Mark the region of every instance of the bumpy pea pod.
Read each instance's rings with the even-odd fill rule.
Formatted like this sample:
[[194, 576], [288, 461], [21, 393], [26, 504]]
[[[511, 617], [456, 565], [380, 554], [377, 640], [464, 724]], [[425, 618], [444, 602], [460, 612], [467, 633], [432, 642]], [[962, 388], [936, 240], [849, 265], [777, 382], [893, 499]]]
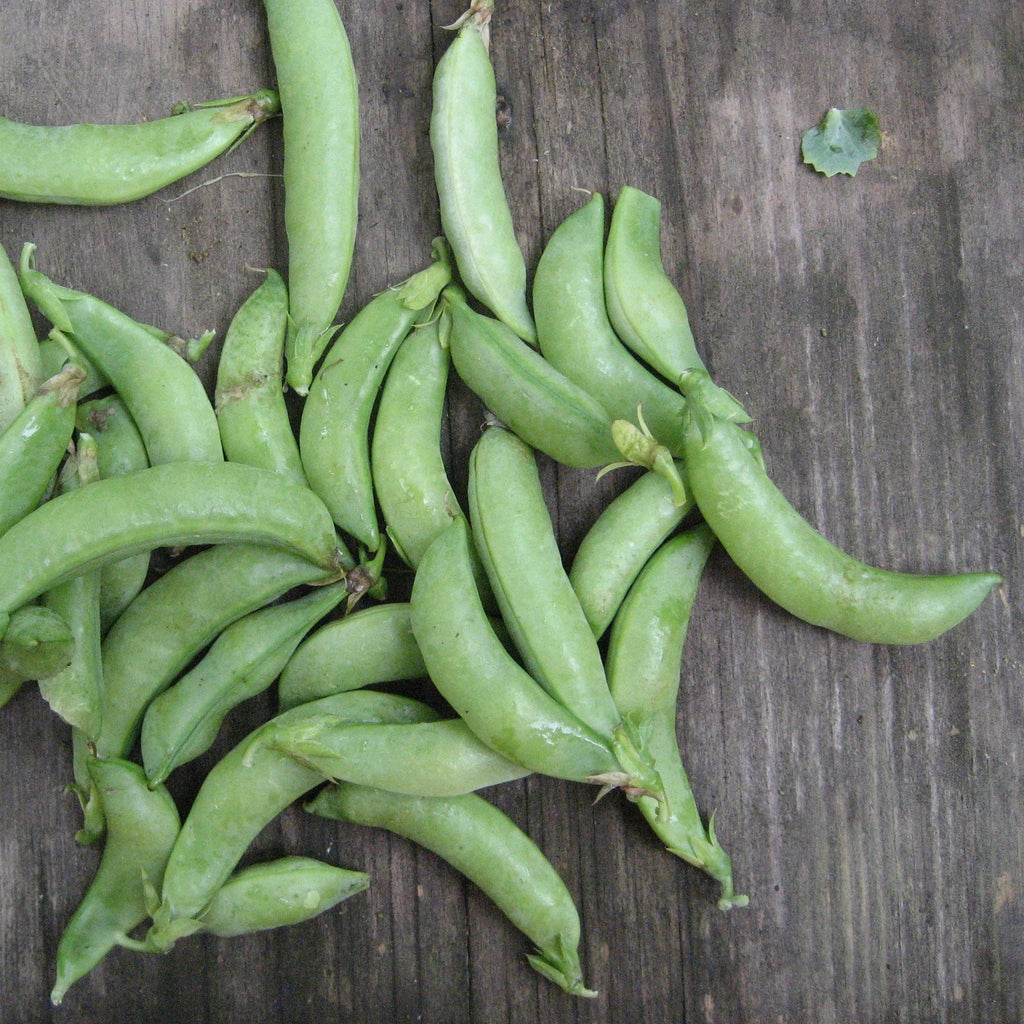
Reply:
[[596, 192], [585, 205], [562, 221], [551, 235], [539, 259], [533, 283], [533, 299], [540, 351], [553, 366], [597, 399], [613, 419], [633, 419], [638, 404], [653, 434], [678, 450], [678, 438], [684, 405], [681, 395], [640, 363], [616, 335], [606, 311], [604, 280], [605, 203], [602, 194]]
[[245, 301], [233, 318], [226, 334], [218, 363], [215, 398], [215, 408], [225, 455], [229, 460], [262, 467], [286, 474], [298, 484], [307, 486], [295, 437], [290, 422], [283, 391], [283, 356], [288, 314], [288, 294], [283, 280], [274, 270], [268, 270], [264, 281]]
[[[118, 396], [112, 395], [79, 403], [76, 416], [76, 425], [79, 431], [86, 432], [96, 440], [100, 478], [122, 476], [147, 468], [149, 464], [143, 440], [127, 409]], [[107, 564], [100, 569], [100, 613], [101, 629], [104, 635], [116, 619], [144, 586], [151, 560], [149, 551]]]
[[340, 547], [327, 509], [311, 491], [298, 488], [278, 473], [232, 463], [193, 463], [181, 462], [152, 467], [127, 476], [103, 480], [49, 500], [0, 536], [0, 636], [10, 613], [63, 581], [111, 561], [157, 547], [228, 542], [262, 543], [289, 550], [323, 569], [325, 576], [342, 573], [346, 559]]
[[565, 572], [539, 478], [535, 457], [529, 446], [504, 428], [491, 427], [478, 439], [470, 458], [468, 493], [474, 543], [504, 619], [528, 672], [556, 701], [597, 732], [610, 735], [622, 718], [609, 692], [599, 648]]
[[648, 365], [673, 382], [689, 369], [705, 369], [696, 349], [684, 302], [665, 272], [660, 253], [660, 201], [640, 190], [627, 186], [620, 191], [613, 209], [605, 253], [604, 272], [606, 301], [609, 318], [621, 340]]
[[85, 374], [79, 367], [71, 366], [47, 380], [0, 436], [0, 534], [4, 533], [27, 514], [36, 508], [45, 495], [66, 452], [74, 431], [77, 393]]
[[321, 790], [306, 806], [307, 811], [332, 819], [386, 829], [413, 841], [441, 857], [482, 890], [523, 934], [535, 944], [536, 951], [527, 958], [534, 969], [572, 995], [595, 996], [584, 984], [579, 959], [580, 920], [575, 904], [561, 877], [533, 841], [502, 812], [476, 793], [447, 798], [412, 797], [363, 786], [344, 783]]
[[227, 627], [198, 664], [148, 706], [141, 729], [141, 754], [151, 785], [163, 782], [177, 767], [203, 754], [215, 741], [224, 717], [233, 707], [269, 688], [307, 631], [349, 596], [348, 583], [342, 582], [315, 591], [287, 603], [257, 610]]
[[745, 444], [742, 430], [724, 412], [733, 399], [711, 382], [706, 372], [695, 371], [683, 377], [681, 385], [689, 407], [684, 437], [684, 456], [691, 488], [700, 511], [734, 562], [764, 594], [797, 617], [855, 639], [877, 643], [910, 644], [923, 642], [943, 634], [973, 612], [1002, 577], [996, 574], [921, 575], [878, 569], [853, 558], [826, 540], [792, 507]]
[[676, 704], [680, 681], [681, 661], [691, 610], [703, 568], [716, 540], [710, 530], [703, 524], [662, 544], [645, 566], [617, 612], [610, 635], [607, 660], [609, 685], [621, 713], [642, 715], [652, 723], [648, 746], [665, 787], [665, 814], [650, 799], [641, 797], [637, 804], [654, 831], [671, 853], [705, 871], [721, 885], [720, 909], [746, 905], [747, 897], [735, 893], [730, 859], [717, 840], [713, 820], [704, 828], [681, 756], [676, 733]]
[[159, 906], [152, 912], [153, 922], [145, 941], [164, 949], [181, 934], [186, 920], [199, 920], [221, 886], [225, 883], [257, 834], [290, 804], [323, 782], [325, 776], [258, 742], [264, 730], [276, 724], [326, 714], [348, 715], [353, 722], [410, 722], [434, 720], [437, 714], [419, 702], [371, 691], [357, 691], [331, 696], [296, 707], [254, 730], [219, 761], [205, 777], [172, 850], [164, 877]]
[[62, 670], [70, 664], [74, 655], [75, 639], [71, 629], [61, 616], [47, 608], [37, 605], [27, 605], [13, 612], [6, 632], [0, 641], [0, 707], [4, 706], [26, 681], [44, 679]]
[[360, 132], [357, 77], [346, 32], [333, 0], [263, 0], [283, 111], [284, 177], [284, 216], [288, 245], [288, 281], [290, 312], [286, 353], [288, 383], [300, 395], [306, 395], [317, 360], [331, 338], [331, 327], [346, 289], [354, 249], [358, 215]]
[[597, 733], [556, 701], [510, 656], [496, 635], [482, 605], [473, 575], [472, 539], [465, 519], [458, 516], [428, 549], [416, 573], [411, 598], [412, 627], [431, 678], [451, 706], [482, 741], [503, 756], [531, 770], [559, 778], [623, 788], [629, 796], [641, 792], [657, 795], [661, 783], [641, 752], [642, 739], [633, 723], [624, 718], [610, 736]]
[[93, 968], [116, 945], [139, 948], [128, 934], [148, 917], [144, 885], [159, 886], [180, 822], [174, 802], [164, 787], [150, 788], [140, 767], [124, 760], [89, 758], [88, 769], [101, 798], [108, 829], [103, 853], [95, 877], [60, 939], [56, 960], [56, 982], [51, 993], [52, 1003], [59, 1004], [70, 986]]
[[167, 118], [131, 125], [77, 124], [51, 127], [24, 124], [0, 117], [0, 197], [28, 202], [82, 205], [109, 205], [132, 201], [151, 194], [197, 170], [238, 143], [259, 124], [280, 110], [278, 95], [267, 89], [251, 95], [197, 104]]
[[566, 465], [583, 469], [615, 462], [621, 457], [612, 435], [610, 418], [598, 401], [558, 371], [537, 352], [527, 346], [505, 324], [470, 309], [458, 289], [450, 287], [444, 292], [445, 306], [442, 339], [449, 345], [455, 370], [471, 390], [477, 394], [491, 412], [530, 445]]
[[0, 246], [0, 434], [4, 431], [35, 393], [41, 381], [52, 374], [43, 374], [39, 346], [28, 309], [14, 268], [3, 246]]
[[28, 244], [22, 249], [20, 278], [23, 290], [57, 329], [71, 336], [75, 345], [97, 366], [123, 399], [144, 439], [150, 463], [154, 466], [173, 461], [222, 461], [223, 455], [215, 413], [200, 378], [186, 361], [152, 335], [149, 330], [98, 298], [55, 284], [34, 268], [34, 245]]
[[376, 296], [354, 317], [331, 346], [311, 386], [303, 408], [299, 436], [302, 463], [310, 486], [324, 501], [338, 525], [373, 552], [381, 546], [370, 460], [369, 424], [380, 385], [395, 354], [415, 322], [427, 313], [450, 278], [450, 267], [440, 246], [434, 247], [438, 260], [403, 283]]
[[495, 112], [496, 86], [488, 51], [489, 25], [494, 0], [472, 0], [472, 7], [460, 20], [458, 34], [438, 63], [434, 73], [430, 136], [443, 234], [451, 244], [459, 274], [467, 289], [524, 341], [536, 346], [536, 330], [526, 302], [526, 270], [501, 180]]

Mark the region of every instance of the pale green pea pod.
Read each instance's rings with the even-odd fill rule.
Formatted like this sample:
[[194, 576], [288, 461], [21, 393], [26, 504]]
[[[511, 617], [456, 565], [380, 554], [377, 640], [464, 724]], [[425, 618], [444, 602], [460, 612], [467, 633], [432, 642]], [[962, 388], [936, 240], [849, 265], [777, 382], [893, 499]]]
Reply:
[[4, 248], [0, 245], [0, 434], [4, 431], [35, 393], [41, 381], [52, 374], [45, 374], [42, 369], [38, 342], [15, 270]]
[[532, 966], [571, 995], [596, 996], [584, 985], [578, 952], [580, 933], [579, 916], [571, 896], [558, 873], [536, 845], [505, 814], [476, 793], [453, 797], [413, 797], [346, 783], [322, 789], [306, 806], [307, 811], [332, 819], [385, 829], [410, 839], [441, 857], [488, 895], [515, 926], [535, 944], [537, 950], [527, 958]]
[[235, 145], [264, 120], [281, 110], [276, 92], [264, 90], [251, 95], [187, 106], [169, 118], [132, 125], [75, 124], [51, 127], [23, 124], [0, 117], [0, 197], [27, 202], [81, 205], [112, 205], [145, 197], [195, 171]]

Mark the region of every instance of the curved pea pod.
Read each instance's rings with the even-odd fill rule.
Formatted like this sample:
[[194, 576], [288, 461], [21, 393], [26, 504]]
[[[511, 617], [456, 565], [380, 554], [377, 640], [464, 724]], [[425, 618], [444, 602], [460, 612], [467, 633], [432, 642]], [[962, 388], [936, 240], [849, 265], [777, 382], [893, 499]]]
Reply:
[[0, 244], [0, 434], [4, 431], [35, 394], [41, 381], [51, 375], [42, 371], [39, 345], [15, 270], [4, 247]]
[[687, 370], [705, 368], [695, 345], [684, 302], [665, 272], [660, 253], [660, 201], [640, 190], [627, 186], [620, 190], [613, 209], [605, 251], [604, 270], [605, 291], [608, 316], [621, 341], [649, 366], [674, 383]]
[[533, 302], [540, 350], [550, 364], [598, 400], [612, 419], [633, 419], [638, 405], [653, 434], [678, 452], [678, 440], [685, 403], [680, 394], [641, 364], [616, 335], [606, 312], [604, 277], [605, 202], [602, 195], [596, 192], [584, 206], [564, 219], [551, 235], [539, 259], [533, 283]]
[[592, 996], [597, 994], [585, 987], [579, 960], [580, 920], [574, 901], [558, 873], [532, 840], [506, 815], [476, 793], [447, 798], [413, 797], [346, 783], [322, 789], [306, 806], [307, 810], [322, 817], [385, 829], [407, 838], [433, 852], [479, 887], [536, 947], [528, 959], [534, 968], [571, 995]]
[[149, 461], [153, 466], [174, 461], [223, 461], [223, 456], [216, 416], [199, 376], [181, 356], [155, 338], [150, 330], [96, 297], [55, 284], [34, 268], [34, 245], [28, 244], [22, 250], [20, 278], [23, 290], [57, 329], [67, 334], [113, 385], [129, 410], [145, 442]]
[[229, 463], [178, 463], [155, 466], [127, 476], [102, 480], [50, 500], [17, 523], [0, 538], [0, 630], [6, 629], [8, 614], [59, 583], [111, 561], [157, 547], [226, 542], [262, 543], [282, 548], [306, 558], [328, 576], [342, 572], [344, 561], [328, 511], [312, 492], [293, 486], [286, 478], [270, 471]]
[[380, 547], [380, 533], [375, 503], [370, 455], [369, 424], [381, 383], [394, 356], [415, 322], [429, 310], [450, 278], [450, 267], [443, 257], [403, 283], [376, 296], [348, 324], [329, 349], [308, 393], [303, 409], [299, 435], [299, 449], [309, 485], [324, 501], [338, 525], [373, 552]]
[[0, 197], [27, 202], [81, 205], [109, 205], [132, 201], [151, 194], [197, 170], [238, 143], [260, 123], [281, 110], [276, 92], [263, 90], [255, 94], [193, 105], [167, 118], [132, 125], [82, 124], [51, 126], [28, 125], [0, 117]]
[[498, 320], [477, 313], [469, 307], [454, 288], [445, 291], [445, 315], [450, 323], [442, 326], [457, 374], [499, 420], [532, 446], [564, 464], [581, 469], [617, 462], [621, 456], [611, 433], [611, 420], [598, 401], [562, 374]]
[[358, 82], [347, 35], [334, 0], [264, 0], [269, 37], [283, 113], [282, 124], [284, 155], [284, 219], [288, 245], [288, 283], [290, 310], [286, 354], [288, 383], [300, 396], [307, 393], [316, 363], [330, 339], [334, 322], [346, 288], [354, 249], [358, 215], [360, 136]]
[[0, 708], [12, 697], [26, 681], [45, 679], [61, 671], [69, 665], [74, 657], [75, 637], [70, 627], [59, 614], [41, 605], [27, 605], [13, 612], [6, 632], [0, 640]]
[[50, 1000], [59, 1005], [70, 986], [93, 968], [115, 945], [138, 948], [129, 933], [147, 918], [146, 885], [158, 887], [180, 824], [174, 801], [163, 787], [151, 790], [140, 767], [124, 760], [89, 758], [88, 769], [102, 800], [108, 833], [97, 872], [79, 906], [63, 932], [56, 955], [56, 980]]
[[684, 439], [684, 456], [691, 488], [702, 515], [738, 567], [768, 598], [803, 620], [861, 641], [892, 644], [913, 644], [933, 639], [956, 625], [978, 607], [1002, 577], [993, 573], [930, 575], [895, 572], [867, 565], [833, 546], [798, 513], [770, 479], [760, 462], [745, 443], [744, 432], [731, 420], [715, 412], [711, 404], [727, 404], [705, 373], [696, 372], [684, 376], [682, 384], [689, 408]]
[[495, 106], [496, 88], [488, 51], [488, 26], [493, 3], [488, 0], [474, 0], [454, 40], [438, 62], [434, 72], [430, 135], [442, 230], [452, 248], [460, 278], [472, 294], [524, 341], [536, 346], [536, 330], [526, 302], [526, 266], [516, 237], [500, 174]]
[[419, 702], [372, 691], [356, 691], [331, 696], [296, 707], [258, 727], [223, 757], [205, 777], [172, 850], [164, 876], [159, 905], [152, 912], [153, 923], [145, 939], [149, 944], [164, 949], [182, 933], [183, 921], [201, 919], [202, 914], [260, 831], [290, 804], [325, 781], [319, 773], [259, 742], [264, 730], [285, 722], [326, 714], [347, 715], [355, 722], [431, 721], [437, 714]]
[[225, 628], [200, 663], [153, 701], [146, 711], [141, 730], [141, 755], [151, 784], [163, 783], [174, 769], [206, 752], [217, 737], [223, 719], [233, 707], [269, 688], [307, 631], [349, 596], [347, 583], [341, 582], [312, 592], [287, 603], [257, 610]]
[[274, 270], [268, 270], [264, 281], [245, 301], [233, 318], [225, 336], [218, 363], [215, 396], [215, 408], [224, 452], [227, 459], [284, 473], [302, 487], [307, 485], [283, 393], [283, 369], [284, 345], [288, 315], [288, 292], [283, 280]]

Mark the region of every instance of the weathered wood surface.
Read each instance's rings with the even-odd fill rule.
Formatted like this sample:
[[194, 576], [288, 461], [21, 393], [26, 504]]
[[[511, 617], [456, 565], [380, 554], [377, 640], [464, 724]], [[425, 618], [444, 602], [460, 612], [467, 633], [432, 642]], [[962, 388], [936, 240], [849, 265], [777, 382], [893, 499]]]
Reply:
[[[259, 839], [254, 856], [301, 852], [372, 872], [372, 890], [304, 926], [246, 939], [184, 941], [164, 958], [115, 951], [53, 1011], [47, 1003], [57, 939], [95, 867], [97, 851], [75, 847], [67, 732], [32, 691], [0, 713], [0, 1022], [162, 1021], [535, 1022], [1015, 1022], [1024, 1019], [1024, 816], [1022, 809], [1021, 483], [1024, 478], [1024, 141], [1024, 23], [1015, 2], [683, 3], [660, 0], [501, 0], [493, 27], [493, 60], [515, 117], [501, 144], [507, 192], [531, 270], [552, 228], [581, 202], [576, 187], [614, 192], [631, 183], [662, 198], [665, 264], [688, 303], [699, 344], [715, 376], [754, 412], [773, 477], [796, 505], [837, 543], [877, 564], [919, 571], [998, 569], [1007, 581], [967, 622], [936, 642], [910, 649], [872, 648], [800, 624], [767, 604], [717, 552], [702, 584], [688, 642], [677, 725], [701, 808], [712, 810], [750, 908], [721, 914], [708, 881], [661, 850], [627, 802], [535, 778], [493, 793], [560, 869], [582, 912], [584, 969], [598, 999], [572, 1002], [527, 967], [524, 940], [479, 893], [431, 855], [382, 833], [340, 829], [291, 810]], [[280, 124], [270, 124], [194, 180], [126, 208], [81, 210], [0, 204], [0, 239], [12, 256], [33, 240], [40, 268], [57, 280], [100, 295], [142, 320], [187, 333], [225, 326], [258, 279], [247, 267], [284, 266]], [[256, 1], [10, 0], [0, 10], [3, 114], [25, 121], [138, 120], [165, 115], [172, 103], [244, 93], [273, 79], [261, 7]], [[427, 134], [431, 73], [462, 0], [341, 1], [359, 69], [364, 130], [359, 242], [343, 315], [424, 264], [438, 225]], [[886, 133], [880, 155], [854, 178], [825, 179], [800, 164], [799, 136], [831, 106], [872, 106]], [[622, 479], [543, 466], [567, 558]], [[480, 406], [454, 387], [449, 439], [453, 478], [462, 488]], [[270, 707], [269, 698], [235, 717], [222, 748]], [[209, 758], [174, 784], [184, 804]], [[216, 345], [200, 368], [212, 380]]]

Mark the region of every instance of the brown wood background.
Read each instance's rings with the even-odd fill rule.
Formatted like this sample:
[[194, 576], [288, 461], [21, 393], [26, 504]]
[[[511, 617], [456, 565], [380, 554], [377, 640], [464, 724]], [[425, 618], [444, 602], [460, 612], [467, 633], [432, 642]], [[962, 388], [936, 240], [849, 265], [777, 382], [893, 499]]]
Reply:
[[[699, 593], [688, 644], [677, 725], [699, 802], [716, 820], [750, 908], [721, 914], [705, 878], [663, 852], [628, 803], [537, 777], [492, 794], [558, 866], [581, 908], [585, 973], [600, 998], [573, 1002], [526, 966], [526, 942], [477, 891], [434, 857], [384, 833], [339, 829], [291, 810], [259, 839], [254, 857], [300, 852], [373, 873], [372, 890], [302, 927], [236, 940], [191, 939], [161, 957], [115, 951], [54, 1010], [47, 1004], [57, 940], [94, 870], [97, 852], [75, 847], [67, 731], [31, 690], [0, 712], [0, 1019], [4, 1022], [343, 1022], [683, 1024], [1018, 1022], [1024, 1019], [1024, 817], [1022, 810], [1021, 482], [1024, 477], [1024, 132], [1024, 18], [1008, 0], [673, 2], [669, 0], [499, 0], [491, 45], [498, 81], [515, 114], [501, 147], [507, 192], [531, 271], [550, 231], [581, 202], [575, 186], [614, 193], [627, 182], [662, 198], [665, 265], [687, 301], [700, 346], [717, 380], [753, 411], [774, 480], [831, 539], [877, 565], [920, 571], [998, 569], [1007, 582], [959, 629], [921, 648], [871, 648], [800, 624], [766, 603], [717, 552]], [[13, 257], [31, 239], [43, 272], [176, 332], [223, 331], [258, 279], [246, 266], [284, 266], [280, 123], [269, 123], [231, 155], [164, 194], [118, 209], [41, 208], [0, 201], [0, 239]], [[4, 115], [29, 122], [134, 121], [166, 115], [173, 103], [243, 93], [273, 81], [261, 5], [255, 0], [9, 0], [0, 7], [0, 93]], [[358, 246], [343, 315], [425, 264], [438, 225], [427, 134], [432, 70], [463, 0], [341, 0], [361, 80], [363, 169]], [[825, 179], [800, 164], [799, 137], [831, 106], [872, 107], [886, 132], [880, 156], [853, 178]], [[604, 478], [543, 465], [566, 558], [625, 477]], [[455, 386], [449, 433], [452, 476], [461, 488], [480, 407]], [[270, 708], [269, 696], [234, 716], [225, 745]], [[174, 784], [183, 803], [199, 783], [202, 762]], [[211, 381], [216, 345], [200, 368]]]

